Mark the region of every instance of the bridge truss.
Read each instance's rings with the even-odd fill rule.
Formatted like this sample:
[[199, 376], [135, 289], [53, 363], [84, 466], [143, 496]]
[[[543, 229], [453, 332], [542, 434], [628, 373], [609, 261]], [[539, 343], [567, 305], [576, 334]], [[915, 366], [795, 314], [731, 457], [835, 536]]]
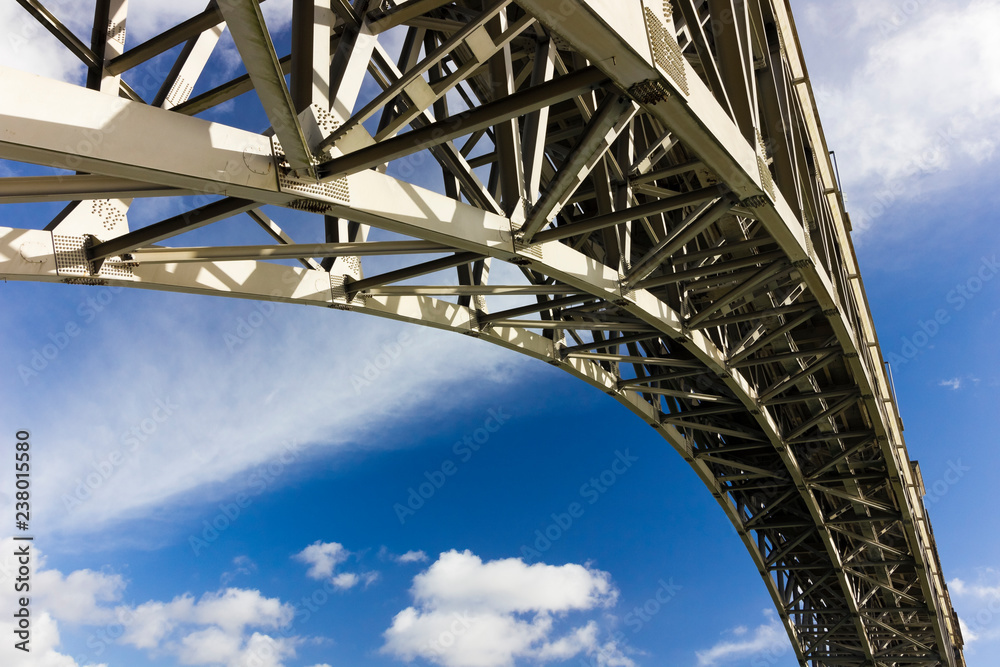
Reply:
[[[216, 0], [201, 13], [139, 44], [126, 43], [127, 0], [97, 0], [92, 39], [85, 43], [38, 0], [17, 2], [87, 67], [86, 81], [76, 86], [0, 67], [0, 158], [45, 166], [48, 175], [0, 178], [0, 203], [67, 202], [61, 214], [30, 229], [0, 228], [0, 275], [6, 279], [133, 287], [288, 302], [355, 311], [467, 334], [548, 362], [608, 393], [653, 427], [691, 465], [735, 526], [769, 591], [801, 664], [819, 666], [964, 665], [961, 638], [923, 503], [919, 468], [909, 460], [850, 239], [850, 225], [833, 171], [787, 0], [294, 0], [291, 53], [280, 58], [256, 0]], [[200, 205], [150, 225], [130, 226], [128, 209], [136, 198], [194, 196]], [[228, 28], [246, 73], [213, 86], [205, 84]], [[184, 234], [223, 221], [228, 241], [206, 246], [184, 245]], [[258, 104], [271, 127], [263, 133], [240, 127], [239, 110]], [[282, 225], [283, 217], [308, 219], [297, 243]]]

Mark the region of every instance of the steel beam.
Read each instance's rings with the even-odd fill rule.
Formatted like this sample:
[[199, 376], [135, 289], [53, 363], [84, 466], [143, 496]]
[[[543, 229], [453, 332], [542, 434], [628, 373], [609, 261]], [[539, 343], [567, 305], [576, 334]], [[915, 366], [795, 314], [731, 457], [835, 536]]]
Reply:
[[318, 172], [322, 181], [329, 181], [356, 172], [371, 168], [474, 132], [601, 87], [607, 79], [597, 68], [589, 67], [529, 90], [520, 92], [451, 118], [440, 120], [369, 147], [358, 150], [320, 165]]
[[259, 204], [250, 200], [234, 198], [226, 198], [148, 226], [94, 246], [87, 251], [89, 261], [98, 261], [130, 252], [142, 246], [146, 246], [171, 237], [239, 214], [257, 208]]
[[645, 217], [680, 209], [701, 203], [718, 196], [719, 192], [717, 187], [711, 186], [665, 199], [655, 201], [585, 220], [538, 232], [533, 238], [533, 243], [545, 243], [577, 236]]
[[638, 110], [638, 105], [626, 96], [609, 93], [588, 124], [573, 152], [567, 159], [546, 189], [542, 199], [533, 206], [520, 232], [525, 243], [529, 243], [538, 231], [556, 216], [588, 176]]
[[280, 62], [273, 45], [257, 0], [218, 0], [219, 7], [231, 32], [254, 87], [275, 132], [281, 143], [282, 149], [293, 170], [312, 171], [312, 151], [305, 137], [286, 83]]
[[88, 174], [73, 175], [0, 178], [0, 203], [24, 203], [42, 201], [76, 201], [94, 199], [175, 196], [193, 195], [193, 191], [174, 188], [120, 178]]
[[141, 263], [164, 263], [230, 261], [253, 259], [295, 259], [313, 257], [334, 257], [380, 255], [425, 254], [454, 252], [453, 248], [435, 243], [422, 241], [387, 241], [367, 243], [299, 243], [279, 245], [189, 247], [167, 248], [140, 248], [129, 251], [133, 261]]

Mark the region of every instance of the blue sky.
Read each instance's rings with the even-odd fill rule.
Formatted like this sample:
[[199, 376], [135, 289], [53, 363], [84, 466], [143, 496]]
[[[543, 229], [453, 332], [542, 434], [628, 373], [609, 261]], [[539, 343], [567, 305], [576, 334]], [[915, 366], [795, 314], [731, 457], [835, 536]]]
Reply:
[[[5, 372], [0, 417], [8, 441], [18, 427], [30, 429], [34, 450], [33, 531], [42, 560], [35, 571], [33, 658], [26, 662], [3, 640], [0, 662], [21, 665], [263, 665], [267, 666], [568, 664], [790, 667], [796, 663], [755, 569], [714, 500], [673, 450], [613, 400], [551, 367], [474, 340], [338, 311], [112, 288], [9, 283], [0, 286], [0, 366]], [[990, 507], [992, 473], [1000, 463], [994, 424], [1000, 378], [995, 332], [1000, 306], [995, 145], [1000, 127], [1000, 53], [991, 30], [1000, 20], [1000, 1], [820, 2], [792, 2], [827, 137], [837, 156], [861, 267], [885, 358], [890, 359], [911, 457], [920, 460], [944, 571], [966, 631], [968, 665], [984, 665], [1000, 648], [1000, 520]], [[2, 39], [0, 63], [71, 79], [80, 73], [41, 37], [24, 43]], [[131, 40], [203, 7], [203, 0], [171, 3], [132, 0]], [[39, 228], [54, 212], [7, 204], [0, 224]], [[138, 203], [130, 214], [138, 224], [162, 218], [184, 201]], [[32, 35], [18, 6], [0, 9], [7, 36]], [[48, 344], [61, 348], [34, 375], [21, 372]], [[279, 44], [287, 33], [281, 1], [268, 1]], [[73, 25], [80, 10], [72, 2], [52, 2], [54, 11]], [[11, 487], [0, 484], [2, 516], [11, 516]], [[35, 173], [22, 166], [0, 161], [0, 175]], [[261, 118], [249, 111], [240, 122], [260, 130]], [[230, 230], [204, 229], [198, 244]], [[0, 594], [4, 610], [13, 606], [6, 582]], [[0, 475], [10, 480], [11, 457], [3, 458]], [[0, 567], [10, 568], [8, 538]]]

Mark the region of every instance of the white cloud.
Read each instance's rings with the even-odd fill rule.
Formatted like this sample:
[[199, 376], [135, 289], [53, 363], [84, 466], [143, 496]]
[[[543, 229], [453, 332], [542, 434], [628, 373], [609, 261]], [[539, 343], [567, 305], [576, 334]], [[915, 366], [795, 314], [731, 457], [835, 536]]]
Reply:
[[969, 644], [980, 640], [980, 635], [976, 632], [969, 628], [963, 619], [959, 617], [959, 624], [963, 639], [966, 644]]
[[292, 557], [311, 566], [306, 575], [314, 579], [328, 579], [333, 586], [341, 590], [347, 590], [361, 584], [366, 588], [376, 581], [379, 576], [378, 572], [371, 571], [359, 573], [351, 572], [341, 572], [334, 575], [334, 569], [348, 559], [352, 554], [340, 544], [335, 542], [325, 543], [321, 541], [317, 541]]
[[[299, 638], [294, 636], [271, 637], [258, 631], [280, 631], [290, 627], [294, 614], [292, 605], [264, 596], [256, 590], [230, 588], [204, 594], [198, 599], [187, 593], [167, 602], [152, 600], [137, 606], [117, 603], [125, 590], [125, 581], [120, 575], [78, 570], [65, 575], [57, 570], [46, 568], [44, 554], [31, 544], [30, 550], [33, 566], [31, 604], [31, 652], [27, 657], [8, 640], [0, 644], [0, 664], [23, 665], [27, 667], [98, 667], [88, 659], [75, 659], [60, 652], [60, 623], [83, 627], [123, 627], [118, 643], [146, 651], [152, 656], [173, 655], [183, 664], [239, 666], [252, 663], [265, 667], [280, 667], [284, 659], [294, 655]], [[18, 596], [12, 584], [17, 568], [14, 551], [23, 544], [7, 537], [0, 542], [0, 606], [14, 613]], [[88, 641], [87, 650], [94, 650], [92, 657], [101, 655], [100, 643], [107, 640], [108, 634], [100, 633], [89, 638], [99, 638], [98, 645]], [[0, 622], [0, 633], [13, 638], [14, 627], [6, 615]]]
[[267, 598], [255, 590], [229, 588], [223, 591], [205, 593], [198, 601], [188, 594], [176, 597], [168, 603], [151, 601], [134, 608], [119, 607], [114, 611], [125, 630], [120, 642], [154, 654], [165, 653], [175, 656], [182, 664], [199, 665], [225, 665], [233, 667], [244, 664], [253, 655], [263, 667], [278, 667], [285, 658], [295, 656], [294, 648], [299, 640], [295, 637], [271, 637], [256, 630], [280, 630], [289, 626], [294, 616], [294, 607], [275, 598]]
[[970, 583], [957, 577], [948, 582], [948, 588], [959, 617], [963, 637], [967, 645], [975, 642], [982, 651], [988, 652], [992, 649], [995, 653], [1000, 634], [1000, 571], [990, 568], [986, 568], [980, 571], [976, 583]]
[[249, 575], [257, 571], [257, 565], [246, 555], [235, 556], [233, 560], [234, 569], [223, 573], [220, 578], [223, 585], [227, 585], [233, 580], [239, 576], [244, 575]]
[[151, 601], [141, 604], [134, 608], [123, 607], [120, 612], [127, 622], [121, 642], [142, 649], [154, 649], [169, 635], [173, 632], [183, 619], [190, 618], [194, 605], [194, 599], [189, 595], [177, 596], [170, 602]]
[[485, 562], [470, 552], [451, 551], [443, 554], [427, 570], [416, 576], [411, 590], [415, 605], [398, 612], [386, 633], [382, 652], [407, 661], [422, 658], [446, 667], [497, 667], [511, 665], [519, 658], [542, 663], [568, 659], [581, 654], [597, 656], [601, 664], [629, 667], [633, 664], [613, 642], [602, 647], [597, 640], [597, 625], [592, 621], [565, 631], [556, 630], [555, 617], [612, 605], [618, 597], [608, 573], [573, 564], [555, 566], [539, 563], [528, 565], [518, 558]]
[[744, 660], [756, 655], [766, 652], [771, 656], [779, 656], [790, 649], [787, 633], [781, 624], [773, 618], [774, 614], [769, 610], [764, 613], [770, 620], [750, 631], [744, 626], [738, 626], [727, 633], [739, 639], [724, 639], [708, 649], [696, 652], [699, 667], [707, 667]]
[[242, 647], [240, 637], [227, 633], [216, 627], [210, 627], [190, 633], [180, 640], [177, 655], [181, 662], [185, 664], [205, 664], [228, 663], [232, 657], [238, 655]]
[[294, 556], [295, 559], [310, 565], [307, 576], [314, 579], [324, 579], [332, 576], [335, 566], [346, 561], [350, 554], [341, 544], [335, 542], [325, 543], [317, 541]]
[[223, 632], [216, 628], [209, 628], [189, 634], [181, 640], [176, 655], [182, 664], [195, 665], [214, 665], [221, 664], [230, 667], [243, 667], [247, 665], [258, 667], [282, 667], [284, 658], [295, 657], [295, 641], [282, 638], [275, 638], [255, 632], [244, 641], [238, 637]]
[[[160, 32], [204, 11], [207, 4], [204, 0], [173, 0], [166, 2], [159, 0], [129, 0], [129, 15], [127, 23], [129, 31], [127, 45], [130, 48]], [[291, 23], [291, 12], [292, 0], [268, 0], [260, 5], [269, 32], [275, 33], [287, 29]]]
[[[836, 40], [840, 52], [824, 54], [824, 62], [814, 70], [829, 69], [830, 77], [814, 85], [829, 144], [837, 153], [855, 227], [865, 228], [897, 201], [919, 198], [931, 190], [961, 183], [981, 172], [985, 163], [994, 160], [997, 146], [994, 138], [1000, 134], [1000, 79], [993, 74], [1000, 69], [1000, 43], [995, 38], [993, 26], [1000, 24], [1000, 0], [966, 0], [955, 3], [926, 2], [910, 13], [899, 11], [905, 3], [886, 0], [852, 0], [853, 13], [841, 7], [838, 23], [851, 40]], [[830, 3], [823, 3], [820, 11], [825, 17]], [[851, 72], [847, 78], [834, 72]]]
[[[0, 609], [4, 610], [0, 622], [0, 634], [5, 638], [0, 644], [0, 664], [30, 667], [101, 667], [95, 662], [81, 662], [61, 652], [60, 622], [71, 624], [97, 624], [113, 619], [112, 611], [100, 603], [111, 603], [119, 599], [124, 586], [124, 580], [118, 575], [81, 570], [64, 575], [58, 570], [46, 569], [44, 553], [32, 542], [16, 541], [11, 537], [0, 539]], [[20, 597], [28, 597], [31, 628], [30, 633], [29, 653], [16, 649], [14, 643], [22, 639], [16, 637], [13, 616], [20, 608]], [[25, 547], [29, 548], [31, 572], [31, 591], [15, 591], [15, 582], [20, 564], [14, 552]]]
[[118, 601], [125, 586], [125, 580], [119, 575], [111, 575], [92, 571], [88, 569], [75, 571], [64, 577], [61, 572], [53, 569], [44, 570], [44, 560], [38, 564], [39, 569], [33, 578], [36, 600], [45, 607], [53, 610], [53, 615], [57, 620], [75, 624], [84, 623], [92, 624], [112, 620], [113, 616], [109, 608], [100, 604]]
[[[119, 577], [83, 570], [64, 575], [58, 571], [45, 569], [45, 555], [31, 542], [19, 542], [10, 537], [0, 538], [0, 607], [3, 611], [0, 621], [0, 664], [28, 667], [106, 667], [106, 665], [88, 661], [80, 662], [61, 651], [60, 619], [72, 623], [86, 620], [87, 612], [95, 614], [95, 621], [107, 618], [106, 610], [99, 609], [98, 602], [116, 600], [123, 584]], [[13, 616], [21, 607], [18, 600], [23, 596], [29, 597], [30, 640], [27, 653], [16, 648], [15, 643], [25, 639], [14, 634], [17, 629]], [[23, 547], [29, 548], [32, 591], [15, 591], [15, 580], [20, 565], [14, 552]], [[60, 587], [66, 592], [64, 606]]]
[[331, 583], [336, 587], [342, 590], [345, 590], [353, 587], [361, 580], [357, 573], [344, 572], [335, 576], [331, 579]]
[[205, 594], [194, 608], [194, 621], [201, 624], [217, 626], [231, 633], [240, 633], [248, 626], [271, 628], [279, 628], [292, 621], [292, 608], [275, 598], [265, 598], [257, 591], [231, 588], [224, 591]]
[[[0, 3], [0, 25], [5, 27], [0, 39], [0, 64], [36, 74], [49, 78], [80, 83], [87, 72], [82, 62], [67, 49], [25, 10], [15, 2]], [[44, 3], [62, 20], [73, 25], [72, 17], [79, 12], [71, 12], [68, 17], [60, 4], [66, 7], [84, 9], [87, 3], [55, 3]], [[93, 7], [86, 11], [92, 15]]]
[[943, 380], [939, 382], [939, 386], [947, 387], [953, 390], [958, 390], [961, 386], [962, 383], [960, 378], [955, 378], [948, 380]]
[[[263, 595], [257, 590], [232, 588], [206, 593], [197, 599], [189, 594], [180, 595], [168, 602], [151, 600], [137, 606], [118, 604], [126, 587], [121, 575], [79, 570], [64, 575], [57, 570], [45, 568], [45, 556], [32, 544], [31, 651], [27, 658], [8, 641], [0, 642], [0, 663], [30, 667], [99, 667], [89, 659], [71, 657], [60, 652], [60, 623], [81, 627], [123, 627], [117, 642], [147, 652], [152, 656], [171, 655], [182, 664], [238, 667], [251, 663], [263, 667], [280, 667], [285, 659], [293, 656], [300, 638], [288, 635], [294, 615], [293, 605]], [[6, 537], [0, 543], [0, 607], [11, 612], [16, 609], [18, 595], [11, 584], [16, 572], [15, 549], [23, 544]], [[103, 653], [108, 633], [90, 634], [87, 649], [95, 659]], [[14, 627], [6, 615], [0, 622], [0, 631], [8, 638], [13, 637]], [[279, 632], [279, 636], [272, 637], [260, 631]]]
[[402, 554], [397, 554], [390, 551], [384, 544], [379, 550], [377, 555], [380, 560], [394, 562], [400, 564], [405, 564], [426, 562], [428, 558], [427, 554], [422, 550], [409, 550]]
[[[518, 375], [509, 370], [530, 362], [516, 354], [457, 335], [316, 309], [145, 292], [77, 291], [59, 285], [63, 309], [47, 315], [78, 326], [81, 333], [37, 375], [20, 382], [22, 391], [0, 406], [0, 418], [35, 424], [35, 435], [51, 444], [50, 462], [35, 483], [33, 505], [46, 520], [38, 530], [69, 535], [95, 532], [173, 505], [217, 500], [231, 502], [238, 491], [251, 498], [288, 483], [309, 457], [332, 455], [362, 442], [371, 449], [395, 446], [390, 439], [369, 437], [373, 427], [427, 420], [422, 407], [433, 400], [437, 411], [455, 409], [468, 397], [445, 389], [475, 377], [478, 382], [512, 383]], [[45, 335], [4, 346], [0, 358], [16, 374], [50, 340]], [[150, 534], [138, 523], [133, 531], [118, 531], [113, 540], [162, 540], [162, 531]], [[36, 311], [32, 303], [11, 300], [10, 322]], [[144, 387], [132, 393], [119, 390], [141, 375]], [[103, 299], [102, 311], [95, 311], [88, 300]], [[188, 325], [178, 330], [176, 317], [181, 311]], [[95, 385], [86, 378], [96, 372], [105, 380]], [[83, 432], [75, 425], [84, 422], [94, 425]], [[36, 330], [48, 333], [52, 324], [44, 323]]]
[[529, 565], [516, 558], [484, 562], [469, 551], [459, 552], [453, 550], [442, 554], [429, 569], [415, 577], [413, 587], [414, 598], [419, 603], [440, 608], [459, 608], [484, 605], [501, 613], [541, 611], [561, 612], [611, 605], [617, 600], [617, 592], [612, 585], [609, 574], [574, 564], [555, 566], [541, 563]]
[[[361, 441], [369, 447], [385, 446], [369, 436], [376, 424], [404, 427], [408, 420], [426, 421], [421, 408], [433, 401], [439, 413], [466, 402], [469, 396], [447, 391], [450, 383], [513, 381], [509, 369], [528, 361], [510, 352], [451, 334], [327, 311], [163, 294], [126, 295], [106, 290], [75, 291], [60, 285], [52, 296], [66, 308], [46, 312], [62, 324], [76, 324], [82, 333], [53, 361], [35, 355], [49, 343], [50, 320], [38, 326], [36, 339], [3, 346], [0, 358], [16, 377], [22, 395], [0, 406], [0, 420], [15, 417], [37, 425], [38, 434], [51, 444], [51, 463], [34, 488], [34, 506], [46, 522], [37, 524], [41, 535], [95, 533], [180, 505], [230, 498], [254, 477], [255, 470], [289, 454], [288, 444], [295, 445], [284, 474], [268, 477], [268, 487], [289, 483], [288, 470], [301, 470], [303, 458], [332, 455]], [[84, 74], [75, 58], [60, 60], [66, 50], [45, 32], [25, 46], [15, 46], [0, 34], [0, 64], [43, 66], [45, 76], [78, 79]], [[128, 45], [205, 9], [205, 0], [131, 0]], [[49, 7], [79, 34], [89, 35], [92, 7], [70, 0], [53, 0]], [[41, 31], [32, 17], [14, 2], [0, 3], [0, 22], [16, 35], [22, 24]], [[166, 539], [164, 530], [147, 530], [136, 520], [135, 530], [115, 531], [110, 548], [122, 542], [158, 542]], [[290, 0], [268, 0], [262, 7], [272, 31], [288, 27]], [[388, 345], [396, 345], [403, 333], [409, 341], [387, 369], [368, 373]], [[23, 322], [14, 311], [37, 312], [36, 305], [13, 297], [8, 320]], [[111, 301], [94, 310], [86, 300], [110, 295]], [[139, 391], [121, 391], [141, 376], [144, 384]], [[33, 357], [46, 365], [42, 372], [31, 376]], [[30, 220], [22, 226], [43, 227], [43, 220]], [[81, 432], [78, 423], [95, 425]]]
[[396, 558], [397, 562], [402, 563], [409, 563], [426, 562], [428, 558], [425, 552], [421, 550], [417, 551], [410, 550]]
[[[56, 79], [82, 84], [87, 71], [83, 63], [66, 48], [26, 11], [14, 2], [0, 3], [0, 25], [4, 26], [4, 34], [0, 39], [0, 64]], [[159, 0], [130, 0], [127, 20], [126, 49], [132, 48], [161, 32], [203, 11], [207, 3], [203, 0], [172, 0], [166, 3]], [[88, 42], [93, 18], [93, 4], [74, 0], [48, 0], [44, 5], [73, 32]], [[269, 31], [274, 34], [288, 30], [291, 23], [292, 0], [269, 0], [260, 6]], [[229, 55], [223, 45], [223, 61]]]
[[[5, 639], [0, 644], [0, 664], [22, 667], [107, 667], [106, 663], [78, 663], [75, 659], [56, 650], [60, 644], [60, 637], [57, 623], [50, 613], [32, 610], [30, 652], [26, 654], [14, 647], [14, 624], [6, 621], [6, 614], [0, 624], [0, 631]], [[12, 607], [5, 606], [5, 610]]]
[[959, 596], [965, 596], [986, 599], [1000, 599], [1000, 584], [993, 586], [978, 584], [968, 584], [961, 579], [955, 578], [948, 583], [949, 590], [952, 595]]

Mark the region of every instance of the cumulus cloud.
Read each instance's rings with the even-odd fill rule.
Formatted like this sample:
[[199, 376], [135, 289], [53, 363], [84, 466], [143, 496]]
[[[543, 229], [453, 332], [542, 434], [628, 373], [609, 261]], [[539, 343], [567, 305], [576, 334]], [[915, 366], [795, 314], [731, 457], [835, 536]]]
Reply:
[[[74, 624], [107, 622], [114, 618], [110, 609], [101, 605], [118, 601], [125, 586], [125, 581], [120, 575], [95, 572], [88, 569], [78, 570], [64, 576], [60, 571], [53, 569], [40, 569], [33, 577], [36, 599], [43, 606], [53, 610], [53, 615], [56, 620]], [[39, 568], [44, 567], [44, 560], [39, 564]]]
[[399, 563], [411, 563], [424, 562], [428, 560], [426, 553], [423, 550], [415, 551], [410, 550], [396, 558]]
[[980, 571], [975, 583], [956, 578], [948, 582], [949, 591], [959, 616], [962, 633], [966, 644], [976, 643], [983, 651], [996, 650], [997, 643], [1000, 638], [1000, 625], [997, 621], [1000, 617], [1000, 571], [989, 567]]
[[981, 638], [979, 634], [968, 626], [964, 620], [960, 616], [959, 620], [959, 624], [963, 639], [966, 644], [970, 644], [979, 641]]
[[342, 590], [346, 590], [356, 585], [360, 580], [359, 575], [355, 573], [346, 572], [336, 575], [331, 579], [331, 583], [336, 587]]
[[[70, 625], [97, 624], [113, 621], [115, 617], [110, 605], [120, 600], [126, 581], [119, 575], [83, 569], [65, 575], [58, 570], [46, 568], [46, 556], [33, 543], [19, 542], [8, 536], [0, 541], [0, 607], [5, 611], [0, 620], [0, 633], [5, 639], [0, 645], [0, 664], [30, 667], [106, 667], [99, 663], [86, 660], [81, 662], [59, 650], [61, 646], [60, 623]], [[31, 634], [28, 655], [14, 647], [15, 629], [13, 614], [20, 608], [19, 599], [26, 593], [16, 591], [14, 586], [20, 565], [14, 552], [28, 545], [31, 562], [31, 590], [27, 595], [30, 601]]]
[[7, 639], [14, 637], [14, 624], [5, 619], [0, 622], [0, 629], [5, 639], [0, 645], [0, 664], [28, 667], [107, 667], [106, 663], [78, 662], [73, 657], [59, 652], [60, 638], [57, 621], [47, 612], [35, 613], [32, 619], [30, 651], [27, 655], [14, 647], [14, 642]]
[[167, 653], [176, 657], [184, 664], [240, 666], [252, 658], [265, 667], [278, 667], [285, 658], [294, 656], [298, 638], [263, 634], [257, 630], [280, 631], [291, 623], [295, 611], [292, 606], [275, 598], [266, 598], [257, 590], [229, 588], [223, 591], [205, 593], [197, 600], [189, 594], [178, 596], [169, 602], [151, 601], [133, 608], [122, 606], [115, 609], [116, 615], [125, 628], [121, 643], [154, 652]]
[[750, 630], [744, 626], [739, 626], [726, 633], [732, 637], [720, 641], [708, 649], [696, 652], [699, 667], [713, 667], [717, 665], [732, 664], [766, 652], [770, 656], [779, 656], [790, 649], [787, 633], [781, 624], [774, 616], [773, 612], [769, 610], [764, 613], [769, 618], [768, 622]]
[[[953, 596], [965, 596], [986, 599], [1000, 599], [1000, 584], [995, 585], [969, 584], [959, 578], [955, 578], [949, 582], [949, 590]], [[992, 570], [987, 572], [995, 574]]]
[[939, 386], [949, 388], [953, 390], [958, 390], [961, 386], [962, 383], [960, 378], [955, 378], [947, 380], [943, 380], [939, 382]]
[[421, 550], [409, 550], [402, 554], [397, 554], [390, 551], [384, 544], [379, 550], [377, 555], [380, 560], [402, 564], [419, 563], [428, 561], [427, 554]]
[[307, 576], [314, 579], [324, 579], [332, 576], [335, 566], [346, 561], [350, 554], [340, 543], [333, 542], [327, 543], [317, 541], [294, 556], [295, 559], [310, 565]]
[[[100, 605], [117, 601], [124, 586], [121, 576], [82, 570], [63, 575], [59, 570], [46, 569], [44, 553], [32, 543], [19, 542], [10, 537], [0, 539], [0, 609], [4, 609], [0, 621], [0, 634], [5, 638], [0, 644], [0, 664], [30, 667], [108, 667], [104, 664], [87, 660], [80, 661], [61, 651], [60, 621], [70, 624], [99, 623], [113, 617], [111, 610]], [[15, 643], [24, 639], [14, 634], [17, 629], [13, 616], [20, 608], [19, 600], [23, 595], [30, 598], [30, 652], [26, 653], [16, 648]], [[20, 564], [14, 553], [23, 546], [28, 546], [31, 560], [31, 578], [32, 590], [28, 593], [14, 590]]]
[[963, 636], [966, 642], [994, 642], [1000, 639], [1000, 629], [996, 620], [1000, 617], [1000, 571], [990, 568], [986, 568], [980, 571], [976, 583], [971, 583], [957, 577], [948, 583], [948, 587], [960, 617]]
[[311, 578], [319, 580], [329, 580], [332, 585], [341, 590], [347, 590], [361, 584], [366, 588], [378, 579], [379, 574], [373, 571], [361, 572], [340, 572], [334, 575], [334, 569], [339, 565], [345, 562], [352, 554], [339, 543], [317, 541], [292, 557], [311, 566], [306, 574]]
[[[280, 667], [287, 658], [293, 657], [300, 638], [288, 635], [295, 609], [276, 598], [268, 598], [256, 590], [231, 588], [207, 592], [197, 598], [190, 594], [180, 595], [169, 601], [151, 600], [138, 605], [120, 603], [127, 584], [120, 575], [96, 572], [86, 569], [65, 573], [46, 567], [45, 555], [32, 545], [31, 645], [30, 661], [7, 640], [0, 644], [0, 664], [23, 665], [27, 667], [99, 667], [100, 663], [81, 657], [75, 658], [60, 652], [60, 624], [76, 627], [122, 627], [117, 643], [148, 652], [150, 656], [170, 655], [183, 664], [239, 666], [252, 663], [264, 667]], [[16, 610], [17, 599], [12, 582], [17, 572], [14, 549], [23, 544], [6, 537], [0, 544], [0, 603], [3, 609]], [[98, 658], [100, 642], [111, 641], [107, 632], [90, 636], [97, 644], [88, 642], [87, 650], [95, 651], [90, 658]], [[5, 616], [0, 622], [0, 633], [13, 638], [14, 624]]]
[[542, 663], [569, 659], [580, 654], [596, 657], [601, 664], [631, 667], [632, 663], [614, 643], [599, 645], [597, 625], [593, 620], [564, 631], [556, 621], [571, 612], [582, 612], [613, 605], [618, 596], [608, 573], [575, 564], [556, 566], [539, 563], [528, 565], [518, 558], [484, 562], [469, 551], [459, 552], [453, 550], [443, 554], [425, 571], [415, 577], [411, 591], [415, 605], [400, 611], [384, 634], [385, 642], [382, 652], [407, 661], [422, 658], [444, 667], [498, 667], [511, 665], [519, 658]]

